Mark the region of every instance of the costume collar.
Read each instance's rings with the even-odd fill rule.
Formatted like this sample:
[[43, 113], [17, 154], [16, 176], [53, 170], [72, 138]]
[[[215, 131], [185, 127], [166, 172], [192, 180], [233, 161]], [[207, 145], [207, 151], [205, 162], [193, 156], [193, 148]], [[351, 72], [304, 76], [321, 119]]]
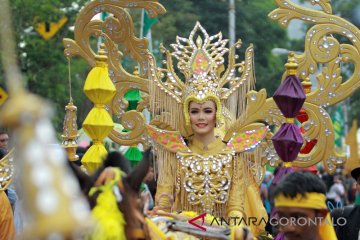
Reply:
[[199, 154], [212, 155], [220, 152], [227, 146], [222, 141], [220, 138], [216, 138], [210, 143], [206, 146], [204, 146], [203, 142], [200, 141], [195, 138], [192, 138], [191, 142], [189, 144], [189, 148], [190, 148], [192, 152]]

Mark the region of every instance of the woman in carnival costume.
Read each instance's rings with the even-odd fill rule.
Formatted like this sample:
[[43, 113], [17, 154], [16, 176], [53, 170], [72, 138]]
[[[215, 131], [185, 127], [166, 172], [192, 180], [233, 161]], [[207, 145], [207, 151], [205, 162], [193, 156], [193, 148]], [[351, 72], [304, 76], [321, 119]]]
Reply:
[[[151, 77], [150, 82], [150, 108], [154, 117], [153, 124], [147, 126], [148, 134], [154, 139], [159, 171], [156, 198], [157, 208], [167, 212], [173, 212], [192, 211], [198, 214], [205, 213], [218, 217], [232, 219], [231, 225], [237, 225], [241, 219], [246, 220], [252, 217], [257, 219], [257, 223], [249, 227], [256, 233], [264, 229], [267, 217], [266, 211], [261, 201], [258, 184], [251, 169], [251, 163], [259, 163], [262, 149], [258, 146], [268, 133], [268, 128], [262, 124], [258, 123], [245, 126], [241, 123], [245, 120], [246, 94], [254, 85], [253, 70], [253, 51], [252, 46], [247, 49], [245, 62], [235, 63], [235, 48], [240, 47], [240, 40], [229, 49], [225, 47], [227, 40], [222, 40], [221, 33], [210, 37], [198, 22], [190, 35], [189, 39], [177, 37], [177, 44], [171, 44], [175, 51], [171, 52], [163, 48], [166, 55], [167, 69], [157, 69], [150, 64]], [[174, 69], [172, 63], [173, 55], [178, 61], [177, 67], [186, 79], [180, 79]], [[228, 69], [224, 72], [224, 60], [223, 55], [229, 51]], [[231, 104], [237, 105], [232, 114], [228, 109]], [[234, 92], [237, 100], [231, 103], [230, 97]], [[236, 115], [241, 116], [234, 122]]]

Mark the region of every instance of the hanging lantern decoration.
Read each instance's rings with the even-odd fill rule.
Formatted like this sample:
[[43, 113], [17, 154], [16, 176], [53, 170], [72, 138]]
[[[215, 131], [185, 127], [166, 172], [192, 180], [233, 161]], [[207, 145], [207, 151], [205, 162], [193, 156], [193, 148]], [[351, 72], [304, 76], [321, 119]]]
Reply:
[[287, 76], [274, 94], [273, 98], [282, 113], [286, 119], [285, 123], [283, 123], [272, 139], [275, 150], [284, 163], [284, 167], [280, 169], [274, 179], [276, 184], [283, 176], [289, 172], [294, 171], [291, 166], [291, 162], [295, 160], [297, 157], [303, 144], [303, 138], [299, 128], [295, 123], [295, 118], [300, 110], [306, 98], [302, 84], [296, 75], [297, 67], [298, 66], [294, 57], [294, 53], [289, 53], [288, 61], [285, 65], [287, 72]]
[[[142, 159], [143, 158], [143, 154], [137, 146], [137, 144], [134, 145], [129, 147], [125, 153], [124, 152], [124, 156], [130, 161], [132, 167], [136, 166]], [[139, 90], [129, 90], [124, 96], [124, 97], [128, 102], [128, 106], [127, 111], [136, 110], [138, 103], [141, 99], [141, 94]], [[124, 128], [123, 132], [127, 132], [128, 130]]]
[[63, 124], [63, 130], [62, 139], [63, 137], [62, 145], [65, 150], [66, 150], [68, 159], [71, 161], [76, 161], [80, 158], [79, 157], [76, 153], [77, 147], [78, 147], [77, 143], [78, 133], [77, 118], [76, 114], [77, 108], [73, 103], [72, 97], [71, 99], [70, 97], [70, 101], [65, 108], [66, 113], [65, 116]]
[[94, 106], [89, 113], [83, 123], [83, 128], [88, 136], [92, 139], [92, 145], [83, 156], [82, 163], [89, 173], [93, 173], [102, 163], [103, 160], [107, 153], [104, 145], [103, 140], [110, 133], [114, 126], [114, 123], [109, 113], [105, 108], [105, 106], [114, 96], [117, 91], [108, 74], [107, 56], [105, 50], [105, 44], [100, 46], [99, 54], [95, 57], [96, 61], [96, 65], [89, 73], [84, 86], [84, 93], [94, 104]]

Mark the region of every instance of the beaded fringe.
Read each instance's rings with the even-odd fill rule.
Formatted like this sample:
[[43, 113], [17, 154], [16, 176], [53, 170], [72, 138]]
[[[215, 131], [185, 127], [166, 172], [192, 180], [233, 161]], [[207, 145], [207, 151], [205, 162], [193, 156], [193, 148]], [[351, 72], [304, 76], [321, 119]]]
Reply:
[[183, 112], [182, 104], [179, 103], [173, 98], [162, 90], [154, 81], [150, 81], [149, 90], [149, 95], [153, 97], [150, 98], [150, 110], [153, 116], [158, 120], [170, 126], [172, 130], [176, 130], [180, 131], [181, 135], [187, 136], [184, 117]]

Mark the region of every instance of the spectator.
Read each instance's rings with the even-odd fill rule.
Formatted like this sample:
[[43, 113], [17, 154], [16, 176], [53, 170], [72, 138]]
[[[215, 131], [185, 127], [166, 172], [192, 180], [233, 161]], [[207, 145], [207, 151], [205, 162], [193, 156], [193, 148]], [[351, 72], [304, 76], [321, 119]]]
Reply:
[[[341, 217], [346, 219], [346, 224], [336, 226], [336, 232], [338, 239], [339, 240], [353, 240], [359, 239], [360, 235], [359, 236], [360, 228], [360, 206], [359, 204], [355, 204], [341, 209], [336, 209], [331, 212], [331, 214], [333, 218], [333, 222], [337, 222], [337, 220]], [[360, 166], [358, 166], [358, 167], [352, 170], [351, 173], [352, 177], [356, 180], [357, 184], [357, 190], [359, 194], [360, 192]]]
[[356, 182], [351, 176], [351, 174], [344, 171], [343, 172], [344, 179], [343, 184], [345, 189], [344, 200], [344, 205], [348, 205], [354, 202], [354, 200], [355, 196], [350, 195], [356, 193], [351, 191], [353, 186]]
[[331, 203], [334, 206], [344, 205], [342, 200], [344, 196], [345, 192], [345, 189], [341, 179], [341, 176], [337, 175], [338, 176], [334, 176], [334, 184], [331, 186], [329, 191], [326, 196], [327, 196], [327, 201]]
[[285, 176], [276, 187], [275, 194], [275, 206], [277, 210], [279, 221], [280, 238], [284, 236], [286, 240], [304, 239], [309, 240], [336, 240], [336, 235], [331, 223], [326, 204], [326, 187], [319, 177], [307, 171], [296, 171]]
[[328, 173], [324, 171], [323, 167], [322, 169], [321, 167], [319, 171], [320, 173], [321, 179], [323, 180], [326, 185], [327, 192], [329, 191], [331, 187], [334, 183], [334, 177]]
[[269, 199], [269, 188], [271, 184], [273, 177], [272, 173], [267, 171], [266, 171], [264, 179], [260, 187], [260, 193], [263, 204], [268, 214], [269, 215], [271, 211], [271, 207]]
[[0, 149], [1, 149], [5, 150], [6, 154], [8, 151], [8, 146], [9, 138], [8, 134], [4, 129], [0, 129]]
[[349, 204], [354, 204], [356, 198], [357, 190], [357, 183], [355, 180], [350, 187], [348, 191], [348, 200]]

